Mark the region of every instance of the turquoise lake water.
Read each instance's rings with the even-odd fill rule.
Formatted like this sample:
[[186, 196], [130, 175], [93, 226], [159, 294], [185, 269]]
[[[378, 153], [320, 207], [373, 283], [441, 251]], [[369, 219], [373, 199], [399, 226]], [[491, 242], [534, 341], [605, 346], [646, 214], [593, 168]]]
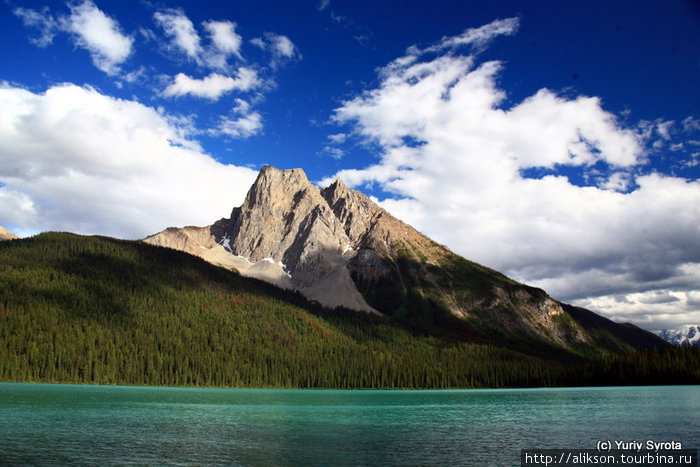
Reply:
[[593, 449], [597, 440], [680, 441], [684, 448], [700, 448], [700, 390], [699, 386], [427, 391], [253, 390], [94, 386], [2, 383], [0, 387], [0, 464], [68, 464], [283, 465], [520, 465], [520, 449], [541, 448]]

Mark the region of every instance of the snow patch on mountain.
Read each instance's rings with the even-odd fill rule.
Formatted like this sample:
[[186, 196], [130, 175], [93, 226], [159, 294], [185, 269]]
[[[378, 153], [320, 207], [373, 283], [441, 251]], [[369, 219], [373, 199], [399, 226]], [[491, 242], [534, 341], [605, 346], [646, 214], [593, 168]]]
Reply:
[[230, 237], [227, 235], [221, 240], [220, 245], [222, 245], [223, 246], [225, 250], [231, 253], [233, 252], [230, 243]]

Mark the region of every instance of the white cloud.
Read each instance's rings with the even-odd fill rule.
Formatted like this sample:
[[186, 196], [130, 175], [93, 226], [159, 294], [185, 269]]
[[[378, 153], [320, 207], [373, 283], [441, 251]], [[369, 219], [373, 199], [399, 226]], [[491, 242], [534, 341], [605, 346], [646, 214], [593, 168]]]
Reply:
[[267, 33], [266, 37], [271, 44], [272, 49], [274, 54], [284, 57], [290, 58], [297, 54], [296, 48], [290, 39], [286, 36], [272, 33]]
[[226, 116], [222, 116], [219, 120], [219, 126], [208, 131], [209, 134], [216, 136], [223, 135], [238, 139], [250, 138], [250, 137], [261, 133], [263, 128], [262, 116], [259, 112], [251, 111], [251, 107], [250, 103], [242, 99], [238, 98], [234, 100], [234, 105], [231, 111], [232, 117]]
[[465, 46], [471, 46], [480, 49], [485, 47], [495, 38], [502, 35], [511, 35], [517, 32], [519, 25], [519, 18], [508, 18], [501, 20], [497, 20], [483, 26], [476, 28], [470, 28], [466, 30], [461, 34], [456, 36], [445, 37], [438, 43], [424, 50], [427, 52], [438, 52], [447, 49]]
[[183, 52], [190, 58], [198, 62], [203, 51], [200, 42], [200, 38], [194, 27], [192, 21], [185, 15], [183, 11], [174, 9], [168, 9], [154, 13], [154, 18], [158, 24], [162, 27], [166, 34], [171, 38], [173, 46]]
[[263, 39], [259, 37], [258, 37], [251, 39], [250, 42], [253, 45], [261, 49], [265, 49], [266, 47], [266, 45]]
[[242, 99], [236, 98], [231, 113], [235, 118], [224, 116], [220, 118], [220, 122], [218, 127], [208, 132], [213, 135], [224, 135], [238, 139], [244, 139], [261, 133], [263, 128], [262, 117], [258, 111], [251, 111], [251, 104]]
[[619, 322], [633, 322], [654, 331], [676, 328], [686, 324], [697, 324], [697, 312], [698, 308], [697, 297], [700, 292], [668, 289], [661, 290], [650, 290], [643, 292], [618, 295], [611, 295], [588, 299], [576, 300], [576, 305], [591, 309], [595, 309]]
[[324, 10], [329, 6], [330, 2], [330, 0], [320, 0], [317, 7], [319, 11], [323, 11]]
[[[230, 74], [231, 70], [229, 58], [234, 55], [239, 61], [246, 62], [241, 52], [244, 38], [236, 32], [237, 24], [231, 21], [208, 20], [202, 23], [203, 28], [209, 34], [210, 43], [202, 44], [202, 40], [193, 23], [181, 9], [167, 9], [154, 13], [154, 19], [171, 39], [170, 47], [182, 52], [199, 66]], [[266, 32], [263, 38], [252, 38], [249, 43], [269, 52], [270, 58], [269, 67], [274, 71], [289, 61], [301, 58], [297, 48], [287, 36], [274, 33]]]
[[[240, 67], [236, 69], [228, 62], [231, 56], [242, 62], [246, 61], [241, 52], [244, 38], [236, 32], [237, 24], [231, 21], [221, 20], [209, 20], [201, 23], [211, 42], [203, 44], [193, 22], [179, 9], [168, 9], [157, 12], [153, 17], [171, 39], [171, 47], [181, 51], [200, 67], [216, 71], [203, 78], [196, 78], [181, 72], [169, 81], [161, 94], [166, 97], [178, 97], [188, 95], [216, 101], [226, 94], [233, 91], [246, 92], [260, 88], [268, 89], [274, 86], [274, 79], [270, 72], [274, 72], [282, 63], [299, 56], [296, 48], [288, 37], [272, 33], [265, 33], [265, 40], [260, 38], [251, 40], [251, 43], [269, 52], [271, 56], [269, 68], [258, 64]], [[237, 138], [247, 138], [262, 132], [263, 122], [261, 114], [250, 110], [250, 103], [237, 99], [231, 115], [220, 117], [218, 128], [206, 130], [208, 134], [216, 136], [221, 135]], [[241, 105], [247, 106], [243, 111]]]
[[65, 29], [75, 34], [78, 45], [88, 50], [96, 67], [108, 74], [115, 74], [119, 72], [119, 65], [125, 61], [131, 53], [133, 39], [121, 33], [118, 22], [107, 16], [90, 1], [86, 1], [79, 5], [71, 5], [71, 15], [65, 19]]
[[134, 83], [138, 81], [143, 80], [147, 75], [147, 71], [145, 67], [146, 66], [142, 66], [137, 69], [121, 76], [122, 80], [128, 83]]
[[696, 131], [700, 131], [700, 120], [693, 118], [695, 117], [689, 116], [682, 121], [684, 131], [689, 132]]
[[[204, 44], [192, 21], [179, 9], [167, 9], [154, 13], [154, 19], [170, 38], [170, 47], [182, 52], [199, 66], [226, 72], [230, 70], [229, 58], [233, 56], [240, 61], [245, 61], [241, 51], [243, 40], [242, 36], [236, 32], [237, 24], [231, 21], [223, 20], [209, 20], [202, 23], [203, 28], [209, 36], [209, 42]], [[263, 42], [261, 47], [266, 48]]]
[[672, 140], [672, 136], [675, 132], [675, 122], [671, 120], [664, 120], [659, 118], [653, 121], [641, 121], [638, 125], [638, 134], [641, 139], [649, 144], [649, 146], [658, 152], [665, 148]]
[[[342, 159], [346, 154], [344, 150], [336, 146], [326, 145], [320, 152], [321, 155], [326, 155], [336, 160]], [[336, 145], [342, 144], [346, 142], [348, 135], [344, 133], [338, 133], [336, 134], [328, 135], [327, 137], [331, 144]]]
[[626, 192], [631, 186], [633, 182], [632, 175], [626, 172], [615, 172], [610, 174], [608, 178], [599, 184], [600, 188], [622, 192]]
[[198, 79], [192, 78], [180, 72], [171, 84], [163, 91], [163, 95], [169, 97], [175, 97], [189, 94], [197, 97], [201, 97], [213, 100], [217, 100], [224, 94], [234, 90], [243, 91], [248, 91], [260, 85], [260, 81], [255, 71], [249, 68], [241, 67], [237, 72], [237, 77], [234, 78], [216, 73], [213, 73], [202, 79]]
[[39, 47], [46, 47], [51, 44], [58, 30], [60, 29], [59, 24], [51, 14], [49, 8], [45, 7], [40, 11], [18, 7], [12, 11], [15, 15], [22, 19], [25, 26], [35, 28], [39, 30], [39, 36], [29, 40]]
[[333, 143], [336, 144], [340, 144], [344, 143], [347, 139], [347, 135], [344, 133], [336, 133], [338, 134], [328, 135], [328, 139]]
[[209, 32], [212, 41], [215, 47], [220, 53], [218, 60], [225, 62], [229, 55], [234, 55], [241, 60], [243, 59], [240, 52], [242, 41], [242, 37], [235, 32], [236, 24], [229, 21], [212, 21], [204, 22], [205, 29]]
[[[376, 184], [396, 197], [382, 202], [391, 212], [464, 256], [500, 270], [518, 279], [544, 288], [557, 298], [576, 302], [603, 303], [606, 297], [626, 295], [632, 303], [647, 291], [689, 293], [700, 289], [700, 207], [700, 182], [639, 170], [647, 164], [645, 140], [635, 129], [626, 128], [593, 97], [565, 98], [545, 89], [509, 108], [503, 108], [505, 93], [497, 86], [501, 62], [476, 63], [476, 57], [457, 54], [451, 47], [466, 44], [481, 46], [497, 35], [514, 31], [517, 21], [505, 21], [470, 30], [455, 38], [444, 38], [424, 53], [415, 47], [380, 71], [381, 85], [343, 103], [335, 112], [335, 122], [352, 125], [355, 134], [380, 147], [381, 155], [377, 164], [360, 169], [344, 170], [324, 181], [340, 176], [350, 185]], [[573, 171], [589, 182], [588, 187], [567, 178]], [[654, 124], [654, 132], [662, 137], [668, 124]], [[661, 304], [643, 303], [650, 317]], [[699, 323], [700, 309], [684, 309]], [[652, 327], [661, 322], [640, 317], [643, 325]], [[617, 317], [610, 309], [601, 306], [596, 309]], [[542, 177], [524, 175], [536, 168]], [[663, 305], [679, 308], [681, 302]]]
[[322, 153], [327, 155], [336, 160], [340, 160], [344, 157], [345, 153], [342, 149], [336, 147], [326, 146], [322, 149]]
[[665, 121], [661, 120], [657, 122], [656, 129], [659, 135], [665, 140], [671, 140], [671, 129], [675, 122], [673, 121]]
[[14, 14], [21, 18], [25, 26], [39, 29], [40, 37], [30, 39], [34, 44], [40, 47], [45, 47], [51, 44], [57, 32], [62, 31], [72, 34], [77, 45], [89, 51], [94, 65], [102, 71], [111, 75], [119, 74], [119, 67], [132, 53], [133, 38], [122, 33], [119, 24], [103, 12], [90, 0], [87, 0], [80, 4], [70, 4], [71, 15], [62, 16], [55, 20], [47, 6], [40, 11], [22, 8], [13, 9]]
[[222, 117], [219, 127], [214, 133], [226, 135], [235, 138], [247, 138], [261, 132], [263, 127], [261, 115], [257, 112], [251, 112], [237, 118], [232, 119], [227, 117]]
[[0, 218], [6, 223], [38, 230], [64, 230], [89, 234], [104, 234], [128, 238], [139, 238], [172, 225], [207, 224], [230, 213], [231, 207], [240, 204], [256, 175], [252, 169], [222, 164], [201, 151], [197, 143], [187, 138], [187, 128], [175, 125], [176, 120], [137, 102], [112, 98], [92, 89], [68, 84], [50, 88], [41, 95], [3, 83], [0, 87], [0, 181]]
[[264, 50], [268, 50], [272, 56], [270, 63], [270, 66], [274, 69], [278, 68], [283, 64], [294, 59], [300, 59], [301, 55], [292, 41], [286, 36], [269, 32], [264, 34], [264, 39], [260, 38], [255, 38], [250, 41], [252, 44]]

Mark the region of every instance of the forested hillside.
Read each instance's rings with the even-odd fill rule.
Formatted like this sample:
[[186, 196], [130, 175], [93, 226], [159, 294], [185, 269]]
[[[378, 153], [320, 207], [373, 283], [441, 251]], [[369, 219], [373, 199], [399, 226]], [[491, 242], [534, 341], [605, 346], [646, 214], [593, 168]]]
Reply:
[[411, 327], [394, 320], [340, 309], [326, 310], [308, 302], [301, 296], [209, 264], [185, 253], [137, 242], [49, 232], [32, 238], [0, 243], [0, 381], [18, 381], [244, 387], [417, 388], [529, 386], [603, 384], [659, 384], [700, 382], [700, 349], [655, 349], [624, 355], [609, 354], [590, 359], [554, 349], [537, 349], [527, 354], [493, 342], [482, 342], [458, 331]]

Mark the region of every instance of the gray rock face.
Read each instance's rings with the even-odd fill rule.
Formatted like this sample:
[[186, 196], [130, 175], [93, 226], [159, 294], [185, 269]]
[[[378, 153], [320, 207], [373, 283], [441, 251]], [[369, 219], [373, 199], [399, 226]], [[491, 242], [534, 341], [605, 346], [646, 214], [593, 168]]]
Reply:
[[[280, 170], [267, 165], [262, 169], [241, 206], [233, 209], [231, 218], [223, 219], [208, 227], [188, 227], [181, 229], [170, 228], [144, 240], [149, 243], [187, 251], [217, 264], [236, 268], [241, 273], [300, 291], [309, 298], [329, 307], [343, 306], [353, 309], [374, 312], [354, 286], [346, 265], [355, 253], [341, 221], [335, 215], [317, 187], [311, 184], [302, 169]], [[253, 266], [247, 269], [221, 253], [221, 247], [231, 256], [244, 258]], [[281, 271], [288, 277], [280, 283]]]
[[321, 196], [319, 189], [311, 184], [302, 169], [280, 170], [268, 166], [262, 169], [255, 183], [250, 190], [243, 204], [237, 212], [230, 234], [232, 251], [254, 262], [269, 258], [284, 264], [297, 288], [302, 289], [313, 285], [332, 270], [338, 263], [342, 263], [342, 251], [349, 242], [339, 221]]

